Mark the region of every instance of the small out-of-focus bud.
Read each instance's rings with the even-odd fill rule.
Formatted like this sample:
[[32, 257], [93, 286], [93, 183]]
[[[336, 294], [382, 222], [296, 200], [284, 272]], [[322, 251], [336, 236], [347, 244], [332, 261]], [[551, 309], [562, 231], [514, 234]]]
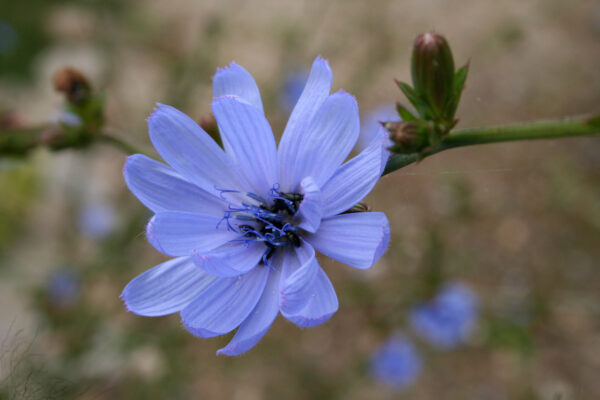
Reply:
[[418, 152], [424, 149], [428, 145], [428, 141], [425, 128], [419, 124], [419, 122], [412, 121], [408, 122], [387, 122], [382, 125], [390, 132], [390, 139], [394, 142], [396, 149], [401, 153], [407, 153]]
[[218, 125], [214, 115], [211, 113], [207, 114], [200, 118], [199, 123], [200, 127], [212, 137], [220, 146], [221, 144], [221, 140]]
[[370, 211], [370, 207], [365, 203], [357, 203], [357, 204], [353, 206], [353, 207], [343, 213], [350, 213], [365, 212]]
[[212, 136], [214, 132], [218, 134], [218, 128], [216, 120], [213, 114], [211, 113], [212, 114], [207, 114], [201, 117], [199, 121], [199, 124], [201, 128]]
[[434, 32], [429, 32], [418, 35], [414, 42], [412, 57], [411, 69], [413, 84], [416, 93], [427, 106], [430, 114], [425, 117], [434, 119], [448, 117], [444, 114], [447, 106], [454, 94], [454, 80], [455, 70], [453, 57], [449, 44], [443, 36]]
[[0, 128], [5, 129], [17, 128], [23, 126], [23, 120], [17, 112], [13, 111], [0, 111]]
[[53, 79], [55, 89], [60, 92], [64, 93], [70, 103], [79, 104], [90, 98], [91, 90], [88, 82], [85, 76], [77, 69], [70, 67], [64, 67], [56, 72]]

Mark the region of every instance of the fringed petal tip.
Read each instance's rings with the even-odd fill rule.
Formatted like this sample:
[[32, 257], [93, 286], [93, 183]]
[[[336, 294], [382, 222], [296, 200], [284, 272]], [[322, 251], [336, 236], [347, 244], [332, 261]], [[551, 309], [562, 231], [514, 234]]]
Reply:
[[138, 316], [149, 316], [144, 313], [137, 311], [135, 307], [131, 305], [131, 301], [127, 298], [128, 294], [125, 294], [125, 290], [119, 297], [125, 307], [127, 312], [131, 313]]
[[161, 103], [157, 102], [154, 107], [152, 111], [148, 117], [146, 118], [146, 122], [149, 124], [156, 116], [159, 112], [165, 108], [171, 108], [171, 107]]
[[314, 67], [318, 64], [320, 64], [324, 67], [331, 71], [330, 65], [329, 64], [328, 59], [327, 59], [320, 55], [317, 55], [314, 61], [313, 62], [313, 67]]
[[120, 301], [121, 300], [127, 311], [128, 312], [132, 313], [137, 315], [133, 309], [130, 306], [128, 299], [127, 300], [128, 293], [126, 293], [127, 290], [129, 285], [127, 285], [123, 290], [119, 296]]
[[217, 71], [213, 77], [213, 79], [221, 72], [226, 71], [233, 68], [243, 68], [233, 60], [226, 66], [224, 67], [217, 67]]

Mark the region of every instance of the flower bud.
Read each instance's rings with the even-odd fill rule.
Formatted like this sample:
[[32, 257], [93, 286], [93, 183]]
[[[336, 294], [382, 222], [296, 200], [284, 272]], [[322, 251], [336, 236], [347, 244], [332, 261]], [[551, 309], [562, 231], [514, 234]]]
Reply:
[[203, 130], [208, 133], [211, 138], [220, 146], [223, 147], [218, 126], [217, 122], [213, 114], [212, 113], [206, 114], [201, 117], [198, 123]]
[[453, 56], [447, 41], [443, 36], [433, 32], [427, 32], [418, 36], [415, 40], [413, 48], [411, 69], [413, 84], [416, 93], [427, 106], [429, 113], [426, 117], [435, 119], [446, 117], [445, 112], [445, 108], [452, 97], [454, 92], [454, 73], [455, 75]]
[[91, 93], [90, 87], [86, 78], [80, 71], [71, 67], [64, 67], [57, 71], [54, 76], [53, 81], [55, 89], [56, 90], [65, 94], [69, 102], [76, 104], [80, 104], [89, 98]]
[[211, 136], [216, 135], [218, 135], [218, 129], [217, 122], [213, 114], [212, 113], [210, 114], [206, 114], [201, 117], [198, 123], [199, 123], [200, 127]]
[[390, 139], [394, 142], [397, 152], [402, 153], [409, 153], [418, 152], [424, 149], [428, 145], [427, 140], [427, 134], [426, 129], [417, 122], [411, 122], [387, 122], [382, 125], [390, 132]]
[[361, 203], [358, 203], [343, 213], [349, 213], [366, 212], [370, 211], [370, 207], [365, 203]]

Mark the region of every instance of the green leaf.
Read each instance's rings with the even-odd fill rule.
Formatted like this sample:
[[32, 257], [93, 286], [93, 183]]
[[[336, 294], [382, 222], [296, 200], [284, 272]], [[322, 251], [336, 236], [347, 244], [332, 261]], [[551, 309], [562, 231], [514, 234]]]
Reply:
[[469, 62], [456, 71], [454, 79], [454, 92], [452, 96], [449, 100], [444, 114], [445, 114], [446, 119], [451, 120], [453, 119], [459, 104], [462, 93], [464, 88], [468, 73], [469, 67]]
[[469, 62], [462, 67], [457, 70], [454, 77], [454, 93], [458, 93], [462, 92], [468, 74], [469, 66]]
[[594, 116], [587, 121], [587, 123], [593, 127], [598, 128], [600, 128], [600, 114]]
[[401, 104], [400, 103], [396, 103], [396, 109], [398, 113], [404, 122], [417, 121], [417, 117], [416, 117], [407, 109]]
[[419, 113], [421, 117], [425, 119], [428, 108], [426, 104], [419, 96], [415, 90], [409, 85], [403, 82], [396, 81], [396, 83], [400, 89]]

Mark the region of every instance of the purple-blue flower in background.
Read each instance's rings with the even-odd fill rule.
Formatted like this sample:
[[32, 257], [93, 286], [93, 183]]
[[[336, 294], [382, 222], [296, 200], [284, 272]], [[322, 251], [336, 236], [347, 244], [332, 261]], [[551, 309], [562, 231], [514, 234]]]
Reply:
[[414, 330], [432, 345], [439, 349], [452, 349], [465, 342], [474, 329], [478, 315], [477, 297], [471, 289], [461, 283], [450, 283], [445, 285], [433, 299], [426, 303], [415, 306], [411, 311], [409, 317], [410, 323]]
[[85, 205], [79, 214], [79, 228], [84, 235], [92, 239], [102, 239], [114, 231], [117, 225], [117, 216], [113, 208], [108, 203], [102, 202], [92, 202]]
[[413, 343], [400, 334], [392, 337], [385, 343], [372, 355], [370, 365], [370, 372], [377, 381], [397, 390], [405, 388], [415, 382], [421, 372], [422, 366], [422, 361]]
[[284, 79], [281, 87], [279, 96], [280, 103], [283, 109], [288, 112], [292, 111], [303, 91], [308, 77], [308, 71], [300, 70], [296, 70], [287, 74]]
[[72, 268], [63, 267], [51, 273], [46, 284], [46, 293], [51, 304], [56, 307], [61, 308], [67, 307], [73, 304], [79, 296], [80, 290], [80, 281], [78, 276]]
[[5, 21], [0, 19], [0, 55], [12, 53], [16, 49], [18, 42], [18, 37], [17, 33], [13, 27], [9, 23]]
[[156, 249], [174, 258], [151, 269], [132, 280], [123, 291], [122, 297], [129, 311], [146, 316], [157, 316], [180, 312], [184, 326], [198, 337], [211, 337], [226, 334], [238, 328], [230, 342], [218, 354], [237, 355], [249, 350], [261, 339], [279, 313], [301, 327], [314, 326], [324, 322], [338, 309], [338, 300], [332, 284], [316, 259], [315, 250], [356, 268], [370, 268], [386, 250], [390, 233], [386, 215], [378, 212], [344, 213], [368, 194], [379, 178], [386, 144], [383, 136], [378, 137], [356, 157], [344, 162], [358, 139], [360, 122], [356, 100], [345, 92], [330, 93], [332, 74], [327, 61], [317, 57], [303, 91], [290, 117], [278, 147], [263, 111], [261, 97], [255, 81], [247, 71], [235, 63], [218, 71], [213, 80], [214, 99], [212, 105], [224, 146], [224, 151], [191, 118], [171, 107], [160, 104], [148, 120], [150, 139], [167, 165], [141, 155], [129, 156], [124, 168], [125, 181], [132, 192], [155, 214], [147, 226], [147, 238]]

